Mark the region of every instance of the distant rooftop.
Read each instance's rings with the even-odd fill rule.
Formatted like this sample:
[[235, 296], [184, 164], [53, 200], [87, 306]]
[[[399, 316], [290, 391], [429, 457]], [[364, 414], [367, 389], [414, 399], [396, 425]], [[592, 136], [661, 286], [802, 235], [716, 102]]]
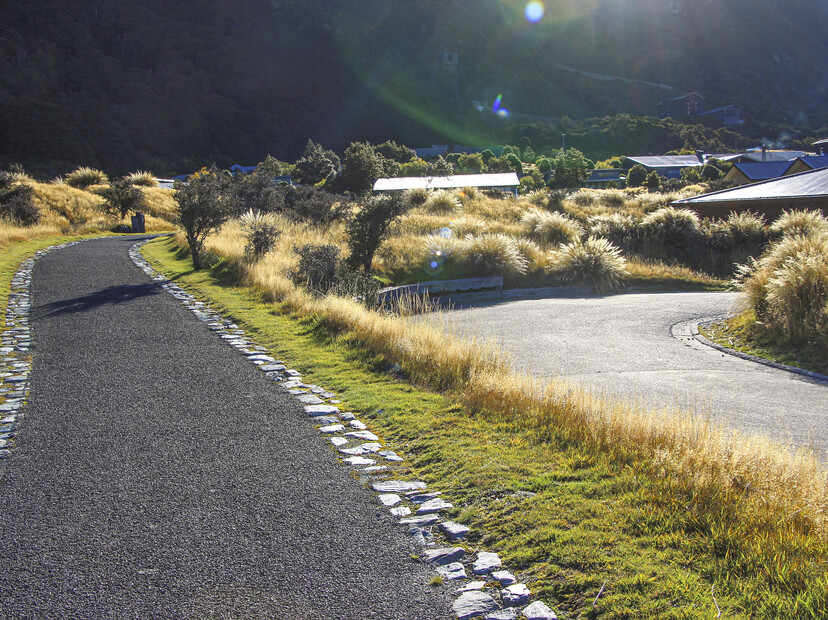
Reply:
[[420, 177], [406, 177], [384, 178], [377, 179], [373, 187], [373, 191], [395, 191], [413, 189], [450, 189], [466, 187], [493, 188], [502, 188], [506, 189], [518, 187], [520, 184], [516, 172], [506, 173], [466, 175]]
[[766, 150], [764, 152], [760, 149], [745, 152], [744, 157], [753, 161], [760, 162], [782, 161], [786, 161], [790, 162], [800, 157], [806, 156], [807, 152], [801, 151], [777, 150]]
[[768, 161], [764, 162], [752, 162], [736, 163], [732, 165], [749, 179], [755, 181], [759, 181], [778, 178], [782, 176], [791, 166], [791, 162], [787, 161]]
[[[628, 159], [645, 167], [650, 168], [685, 167], [696, 167], [704, 165], [696, 154], [686, 154], [684, 155], [642, 156], [638, 156], [628, 157]], [[726, 160], [735, 156], [732, 154], [704, 154], [703, 157], [706, 163], [708, 159], [713, 158]]]
[[828, 168], [821, 168], [797, 174], [710, 193], [674, 202], [677, 206], [690, 206], [720, 202], [742, 201], [746, 202], [776, 200], [812, 198], [828, 198]]

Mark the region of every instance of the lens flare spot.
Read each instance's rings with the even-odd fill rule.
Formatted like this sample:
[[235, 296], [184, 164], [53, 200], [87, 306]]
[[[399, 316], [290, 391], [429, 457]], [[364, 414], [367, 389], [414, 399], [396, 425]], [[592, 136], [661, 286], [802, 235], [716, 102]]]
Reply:
[[498, 117], [504, 118], [508, 118], [509, 116], [509, 110], [508, 110], [504, 108], [500, 108], [496, 113]]
[[443, 238], [447, 239], [452, 237], [453, 232], [452, 231], [449, 227], [444, 227], [439, 231], [439, 235]]
[[492, 110], [496, 114], [501, 107], [502, 99], [502, 94], [498, 94], [498, 95], [495, 100], [493, 105]]
[[437, 261], [432, 261], [430, 264], [431, 268], [433, 269], [437, 269], [440, 265]]
[[533, 0], [526, 5], [525, 14], [527, 20], [532, 23], [537, 23], [542, 19], [545, 12], [545, 8], [543, 3], [539, 1]]

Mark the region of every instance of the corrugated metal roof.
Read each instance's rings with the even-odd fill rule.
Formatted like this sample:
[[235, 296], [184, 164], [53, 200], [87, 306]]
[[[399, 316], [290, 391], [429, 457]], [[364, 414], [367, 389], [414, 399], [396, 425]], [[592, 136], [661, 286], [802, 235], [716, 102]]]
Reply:
[[785, 161], [779, 162], [753, 162], [737, 163], [733, 165], [749, 179], [757, 181], [780, 178], [791, 165], [791, 162]]
[[[628, 159], [645, 167], [652, 168], [696, 167], [703, 165], [695, 154], [687, 154], [685, 155], [643, 156], [628, 157]], [[733, 157], [733, 154], [704, 154], [705, 161], [711, 158], [726, 160]]]
[[822, 168], [776, 179], [751, 184], [731, 189], [723, 190], [699, 196], [678, 201], [674, 205], [690, 205], [723, 201], [753, 201], [798, 198], [805, 198], [828, 197], [828, 168]]
[[828, 155], [824, 155], [820, 156], [809, 156], [797, 158], [813, 169], [823, 168], [828, 167]]
[[520, 183], [515, 172], [509, 173], [443, 176], [425, 177], [406, 177], [384, 178], [377, 179], [373, 187], [373, 191], [393, 191], [413, 189], [447, 189], [467, 187], [518, 187]]
[[794, 151], [772, 150], [768, 150], [763, 153], [760, 149], [756, 151], [747, 152], [742, 155], [746, 158], [756, 162], [791, 161], [799, 157], [803, 157], [807, 154], [803, 151]]

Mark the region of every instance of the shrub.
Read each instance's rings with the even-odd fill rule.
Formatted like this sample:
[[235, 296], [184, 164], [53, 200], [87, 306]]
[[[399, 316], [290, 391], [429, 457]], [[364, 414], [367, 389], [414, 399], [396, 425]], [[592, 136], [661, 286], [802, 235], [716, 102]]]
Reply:
[[489, 276], [493, 275], [512, 276], [525, 274], [528, 268], [528, 262], [526, 258], [520, 251], [515, 240], [506, 235], [497, 233], [489, 233], [480, 235], [468, 235], [465, 240], [465, 246], [463, 250], [463, 261], [475, 272]]
[[702, 239], [699, 217], [693, 212], [686, 209], [677, 209], [673, 207], [665, 207], [646, 215], [641, 223], [641, 229], [648, 243], [648, 250], [655, 257], [689, 261], [698, 259], [698, 253]]
[[416, 188], [405, 191], [404, 195], [405, 199], [411, 207], [417, 207], [425, 204], [429, 197], [429, 193], [427, 189], [423, 188]]
[[538, 208], [544, 208], [548, 204], [549, 194], [545, 189], [537, 189], [526, 194], [522, 199]]
[[73, 187], [80, 189], [85, 189], [94, 185], [103, 185], [109, 182], [107, 175], [102, 171], [88, 167], [80, 167], [65, 176], [65, 183]]
[[542, 244], [549, 244], [556, 245], [564, 243], [568, 243], [580, 238], [583, 233], [581, 226], [575, 221], [565, 215], [555, 212], [550, 212], [534, 209], [525, 213], [521, 221], [524, 229], [531, 238]]
[[40, 213], [34, 202], [34, 190], [30, 185], [18, 182], [14, 173], [0, 172], [0, 217], [16, 221], [25, 226], [35, 225], [40, 218]]
[[639, 234], [639, 221], [633, 216], [620, 213], [613, 213], [609, 215], [595, 216], [588, 218], [589, 233], [590, 237], [602, 238], [606, 239], [614, 245], [631, 253], [637, 242]]
[[378, 281], [351, 269], [341, 260], [339, 247], [332, 245], [319, 245], [307, 244], [294, 249], [299, 258], [298, 266], [292, 271], [291, 276], [294, 281], [315, 295], [320, 296], [334, 294], [352, 297], [356, 297], [365, 301], [372, 302], [380, 286]]
[[818, 231], [807, 234], [786, 236], [771, 246], [759, 260], [753, 260], [749, 266], [741, 266], [738, 275], [742, 277], [740, 284], [748, 305], [754, 309], [758, 319], [764, 323], [769, 335], [782, 342], [797, 345], [815, 344], [822, 347], [828, 346], [828, 233]]
[[199, 271], [203, 266], [203, 250], [206, 237], [219, 229], [235, 210], [233, 193], [230, 188], [230, 176], [213, 166], [208, 170], [204, 170], [189, 177], [187, 184], [175, 182], [175, 197], [178, 204], [178, 212], [179, 220], [185, 232], [185, 236], [189, 246], [194, 270]]
[[480, 234], [484, 232], [488, 229], [488, 225], [484, 220], [469, 216], [464, 216], [451, 222], [450, 229], [456, 236], [463, 237], [469, 234]]
[[126, 176], [126, 177], [131, 185], [135, 185], [143, 187], [157, 187], [158, 184], [151, 172], [143, 171], [136, 171]]
[[577, 205], [581, 207], [590, 206], [594, 204], [596, 196], [595, 192], [588, 190], [579, 190], [570, 196], [569, 199]]
[[616, 189], [608, 189], [598, 193], [598, 198], [601, 203], [602, 204], [608, 207], [617, 208], [621, 208], [626, 204], [627, 196], [624, 192]]
[[392, 222], [403, 215], [410, 207], [404, 199], [401, 192], [393, 192], [385, 195], [369, 197], [364, 200], [361, 207], [353, 213], [346, 226], [350, 251], [349, 263], [353, 268], [361, 267], [366, 274], [370, 272], [375, 252], [379, 245], [388, 233], [388, 228]]
[[621, 250], [605, 239], [589, 237], [585, 242], [577, 241], [563, 246], [559, 249], [550, 253], [547, 272], [559, 278], [565, 282], [582, 285], [591, 285], [600, 293], [607, 293], [618, 289], [622, 278], [626, 273], [626, 261], [621, 255]]
[[292, 174], [293, 181], [303, 184], [311, 185], [332, 179], [339, 172], [341, 163], [339, 157], [330, 150], [326, 150], [320, 145], [308, 139], [303, 155], [295, 164]]
[[115, 180], [100, 192], [105, 201], [102, 206], [106, 212], [112, 216], [122, 219], [131, 211], [136, 213], [142, 209], [145, 202], [143, 193], [132, 184], [129, 177], [124, 177]]
[[458, 210], [461, 206], [460, 202], [453, 192], [442, 190], [431, 194], [425, 203], [423, 208], [432, 213], [450, 213]]
[[325, 225], [344, 218], [348, 211], [348, 207], [343, 201], [342, 197], [328, 192], [321, 188], [310, 186], [296, 186], [289, 185], [269, 188], [267, 198], [261, 204], [258, 210], [281, 213], [291, 220], [311, 222], [320, 225]]
[[812, 232], [824, 231], [828, 231], [828, 220], [818, 211], [793, 210], [789, 211], [784, 211], [782, 215], [774, 222], [770, 225], [770, 231], [775, 235], [793, 235], [808, 234]]
[[532, 271], [545, 268], [547, 261], [547, 256], [540, 246], [531, 240], [526, 238], [518, 238], [514, 240], [517, 248], [527, 261], [528, 265], [527, 270]]
[[272, 249], [281, 233], [277, 225], [275, 217], [271, 214], [264, 214], [260, 212], [250, 210], [239, 219], [247, 241], [245, 252], [249, 259], [254, 260], [258, 259]]
[[628, 171], [626, 182], [628, 187], [638, 187], [643, 185], [647, 177], [646, 169], [640, 164], [636, 164]]

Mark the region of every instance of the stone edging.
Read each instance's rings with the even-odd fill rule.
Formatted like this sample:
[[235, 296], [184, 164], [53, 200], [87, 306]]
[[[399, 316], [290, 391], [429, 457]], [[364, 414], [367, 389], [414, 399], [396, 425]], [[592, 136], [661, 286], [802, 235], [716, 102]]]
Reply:
[[39, 250], [21, 263], [11, 281], [7, 310], [5, 314], [5, 322], [0, 339], [0, 460], [9, 457], [16, 444], [15, 439], [25, 412], [25, 405], [29, 390], [29, 375], [31, 371], [31, 359], [32, 336], [29, 321], [31, 306], [31, 280], [33, 267], [38, 259], [52, 251], [81, 243], [82, 240], [54, 246]]
[[273, 357], [235, 324], [153, 269], [141, 254], [140, 249], [148, 240], [133, 244], [129, 252], [131, 259], [155, 282], [180, 302], [229, 345], [236, 349], [277, 385], [292, 395], [302, 404], [307, 415], [338, 452], [342, 463], [357, 473], [361, 481], [376, 493], [375, 500], [390, 512], [422, 548], [421, 559], [431, 564], [443, 581], [457, 584], [453, 612], [461, 620], [480, 618], [487, 620], [555, 620], [558, 616], [544, 603], [538, 600], [530, 604], [531, 591], [505, 568], [497, 554], [478, 550], [468, 553], [456, 544], [468, 534], [469, 527], [442, 518], [441, 514], [454, 506], [442, 499], [440, 491], [430, 491], [425, 482], [394, 479], [395, 475], [405, 472], [404, 458], [385, 448], [376, 436], [353, 413], [340, 411], [336, 395], [319, 386], [304, 383], [301, 374]]

